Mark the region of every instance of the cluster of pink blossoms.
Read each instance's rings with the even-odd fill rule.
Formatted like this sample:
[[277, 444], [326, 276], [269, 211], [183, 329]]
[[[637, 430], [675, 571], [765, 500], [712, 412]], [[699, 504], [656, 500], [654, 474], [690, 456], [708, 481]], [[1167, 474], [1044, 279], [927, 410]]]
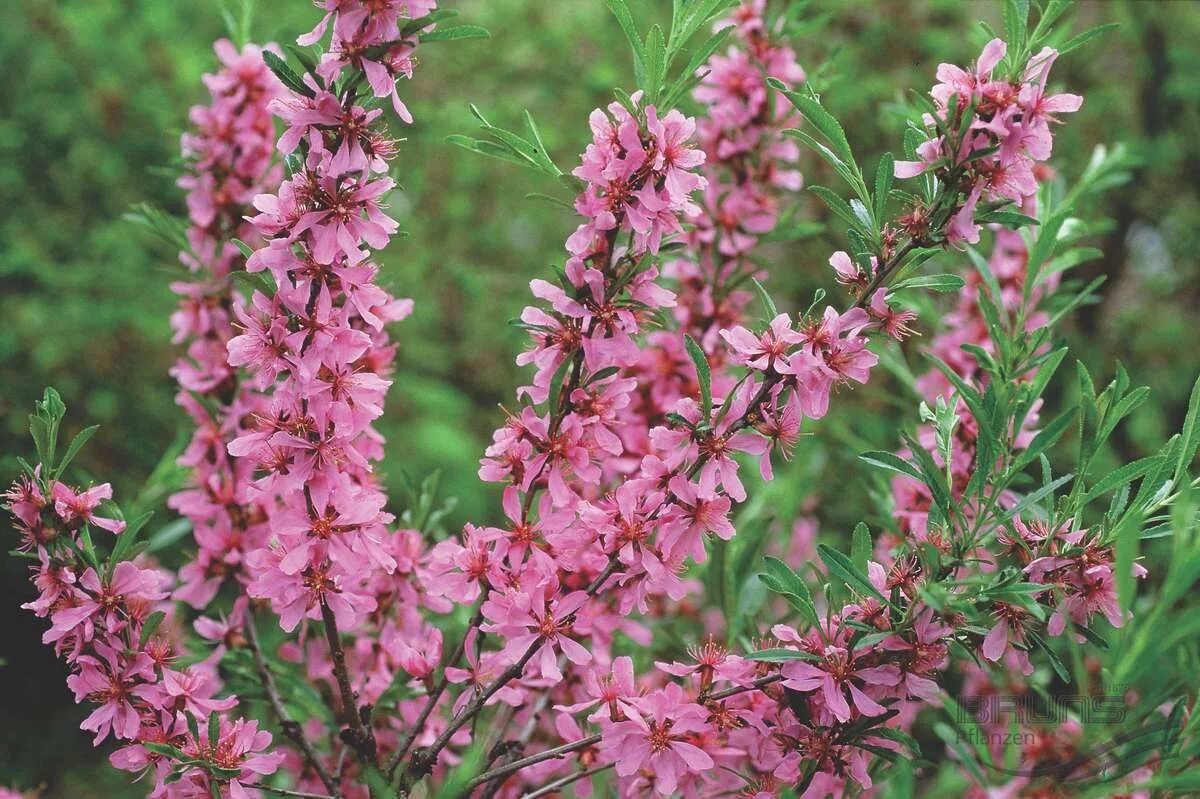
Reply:
[[[174, 606], [167, 600], [174, 576], [146, 561], [98, 562], [93, 548], [91, 529], [105, 529], [119, 536], [125, 531], [125, 522], [98, 515], [99, 504], [113, 494], [107, 483], [82, 491], [55, 480], [43, 480], [40, 469], [18, 480], [4, 497], [22, 538], [22, 549], [35, 553], [39, 563], [32, 580], [40, 595], [22, 606], [51, 623], [43, 638], [71, 667], [67, 682], [77, 702], [96, 706], [80, 727], [93, 733], [96, 746], [111, 737], [121, 745], [109, 758], [116, 768], [138, 772], [148, 771], [155, 777], [150, 797], [210, 797], [213, 786], [234, 799], [250, 796], [245, 787], [277, 769], [284, 755], [266, 753], [272, 736], [253, 721], [231, 720], [224, 714], [238, 704], [236, 697], [216, 698], [221, 687], [216, 656], [187, 666], [177, 666], [179, 635], [168, 623]], [[165, 753], [180, 752], [193, 764], [166, 783], [175, 765]], [[211, 725], [215, 738], [197, 736], [192, 730]]]
[[[909, 179], [932, 169], [941, 177], [963, 186], [964, 201], [956, 205], [944, 235], [950, 243], [978, 243], [981, 227], [975, 220], [980, 200], [1021, 204], [1037, 192], [1036, 163], [1050, 158], [1053, 138], [1050, 125], [1058, 121], [1054, 115], [1079, 110], [1083, 98], [1072, 94], [1045, 95], [1049, 71], [1059, 53], [1047, 47], [1030, 59], [1020, 80], [997, 79], [993, 74], [1008, 50], [1004, 41], [995, 38], [986, 45], [973, 69], [966, 70], [951, 64], [941, 64], [937, 72], [938, 84], [930, 91], [936, 106], [936, 115], [925, 115], [927, 129], [946, 132], [932, 137], [917, 148], [918, 161], [896, 161], [895, 176]], [[903, 223], [909, 234], [919, 239], [933, 209], [916, 207]]]
[[179, 255], [194, 277], [171, 285], [183, 298], [171, 321], [175, 343], [187, 342], [186, 353], [171, 371], [181, 386], [177, 399], [197, 427], [180, 463], [192, 470], [190, 487], [172, 497], [168, 504], [191, 522], [198, 553], [180, 572], [175, 597], [201, 610], [213, 600], [225, 579], [241, 571], [245, 552], [262, 545], [266, 539], [265, 515], [257, 497], [246, 491], [252, 476], [250, 465], [233, 460], [225, 448], [263, 406], [263, 397], [240, 382], [228, 361], [227, 344], [235, 335], [235, 317], [245, 303], [230, 275], [245, 268], [245, 257], [233, 240], [256, 241], [253, 227], [243, 219], [256, 195], [279, 184], [280, 170], [272, 161], [275, 131], [268, 105], [284, 88], [264, 63], [260, 48], [249, 44], [239, 53], [228, 40], [220, 40], [214, 46], [223, 69], [203, 79], [210, 92], [210, 104], [193, 106], [190, 115], [194, 129], [183, 136], [183, 154], [191, 169], [178, 182], [187, 192], [189, 249]]
[[779, 40], [779, 32], [767, 28], [764, 0], [747, 0], [716, 26], [720, 29], [732, 27], [733, 46], [709, 59], [704, 78], [692, 95], [705, 109], [697, 119], [697, 139], [705, 157], [701, 170], [707, 185], [687, 220], [686, 256], [666, 261], [662, 272], [678, 294], [672, 312], [676, 327], [650, 333], [637, 366], [627, 373], [638, 381], [632, 409], [641, 416], [641, 424], [628, 426], [623, 441], [627, 451], [643, 454], [651, 452], [650, 442], [633, 435], [663, 422], [680, 398], [697, 394], [696, 374], [684, 344], [687, 334], [699, 343], [709, 359], [714, 392], [725, 394], [739, 379], [719, 331], [743, 323], [746, 309], [754, 295], [744, 287], [746, 276], [766, 277], [750, 258], [761, 237], [777, 227], [782, 193], [798, 191], [804, 183], [795, 163], [800, 155], [797, 143], [781, 133], [802, 123], [798, 114], [766, 80], [770, 77], [794, 86], [806, 78], [791, 49]]
[[[467, 637], [468, 672], [455, 671], [452, 680], [473, 682], [478, 693], [455, 706], [449, 728], [433, 742], [435, 751], [484, 704], [503, 703], [519, 726], [572, 746], [584, 764], [614, 765], [622, 796], [643, 793], [703, 795], [744, 786], [716, 764], [752, 771], [781, 786], [798, 775], [805, 746], [828, 745], [821, 759], [834, 774], [845, 756], [861, 766], [866, 750], [837, 744], [835, 733], [796, 723], [778, 688], [755, 692], [764, 677], [777, 682], [779, 669], [732, 655], [713, 642], [695, 650], [696, 664], [659, 664], [658, 670], [636, 681], [628, 658], [613, 658], [614, 632], [645, 646], [651, 633], [627, 614], [658, 615], [685, 598], [694, 586], [681, 575], [690, 563], [707, 559], [706, 536], [731, 537], [730, 508], [746, 497], [734, 453], [752, 454], [769, 480], [771, 451], [794, 445], [802, 418], [824, 416], [833, 389], [847, 382], [865, 382], [878, 358], [866, 348], [868, 333], [885, 327], [862, 308], [796, 320], [782, 313], [760, 334], [737, 325], [715, 337], [747, 376], [716, 385], [710, 408], [699, 396], [701, 381], [692, 365], [691, 389], [674, 400], [661, 424], [648, 423], [631, 398], [641, 392], [639, 337], [655, 310], [677, 304], [645, 260], [665, 235], [680, 230], [679, 215], [699, 218], [687, 193], [706, 189], [705, 177], [672, 165], [701, 163], [700, 153], [687, 143], [694, 124], [677, 114], [615, 104], [591, 117], [594, 139], [575, 174], [588, 183], [576, 207], [588, 219], [568, 242], [570, 256], [561, 286], [534, 280], [532, 289], [549, 307], [531, 306], [521, 316], [534, 344], [519, 360], [537, 368], [533, 383], [521, 391], [533, 401], [496, 433], [479, 472], [484, 479], [507, 483], [504, 498], [507, 526], [466, 529], [461, 540], [441, 542], [433, 551], [433, 588], [459, 602], [479, 602], [480, 630], [501, 639], [499, 649], [479, 652], [478, 637]], [[851, 696], [860, 708], [908, 693], [900, 678], [869, 687], [859, 681], [874, 674], [850, 669], [829, 697]], [[500, 792], [507, 797], [562, 770], [563, 763], [548, 762], [530, 766]], [[537, 695], [546, 696], [560, 714], [537, 723]], [[775, 647], [800, 642], [799, 633], [782, 631]], [[835, 719], [845, 708], [835, 703], [816, 718]], [[589, 736], [577, 716], [584, 713], [599, 732]], [[797, 742], [793, 747], [776, 747], [774, 732]], [[824, 707], [820, 685], [812, 685], [814, 708]], [[671, 213], [650, 217], [655, 205]], [[689, 677], [686, 688], [671, 678]]]
[[[177, 597], [207, 605], [229, 566], [247, 595], [271, 606], [285, 629], [302, 635], [280, 651], [337, 695], [342, 730], [342, 751], [263, 753], [271, 739], [253, 723], [226, 718], [236, 698], [217, 699], [216, 664], [248, 614], [244, 600], [226, 620], [201, 619], [196, 629], [221, 644], [209, 658], [185, 670], [173, 669], [174, 641], [151, 619], [166, 610], [170, 578], [143, 560], [105, 567], [83, 563], [83, 524], [121, 532], [122, 522], [95, 516], [105, 485], [81, 493], [31, 474], [6, 495], [25, 539], [40, 559], [34, 612], [51, 619], [47, 637], [73, 665], [76, 696], [99, 704], [84, 728], [133, 742], [113, 755], [120, 768], [154, 770], [157, 796], [204, 797], [212, 784], [240, 799], [283, 762], [301, 791], [327, 790], [355, 799], [368, 791], [331, 780], [372, 765], [410, 781], [455, 767], [484, 707], [495, 707], [495, 730], [517, 729], [517, 752], [532, 740], [558, 744], [574, 758], [545, 758], [492, 780], [491, 795], [513, 798], [578, 764], [581, 792], [594, 770], [613, 768], [621, 796], [741, 794], [764, 799], [796, 785], [804, 799], [868, 791], [877, 753], [901, 748], [886, 728], [905, 725], [923, 703], [936, 703], [956, 620], [922, 605], [915, 559], [889, 556], [867, 565], [872, 591], [822, 615], [805, 630], [777, 624], [755, 646], [787, 653], [762, 662], [730, 653], [713, 640], [639, 677], [615, 636], [648, 646], [652, 632], [638, 620], [675, 609], [696, 587], [684, 571], [707, 557], [707, 539], [732, 537], [731, 508], [746, 497], [735, 454], [753, 455], [769, 480], [772, 454], [794, 446], [803, 418], [821, 418], [838, 386], [866, 382], [878, 359], [866, 346], [872, 334], [903, 338], [912, 315], [893, 309], [883, 288], [842, 314], [829, 307], [818, 317], [779, 314], [760, 331], [739, 324], [747, 298], [723, 287], [753, 270], [746, 254], [776, 223], [775, 190], [799, 188], [794, 152], [778, 135], [795, 121], [769, 99], [764, 73], [792, 83], [804, 78], [790, 51], [771, 41], [758, 0], [733, 13], [741, 48], [717, 57], [697, 96], [708, 110], [701, 122], [633, 100], [591, 114], [592, 140], [574, 174], [587, 184], [575, 204], [584, 221], [567, 241], [568, 260], [559, 282], [532, 281], [538, 303], [520, 315], [533, 343], [517, 362], [536, 367], [521, 410], [496, 432], [479, 471], [483, 479], [503, 484], [504, 525], [475, 527], [426, 551], [419, 531], [395, 530], [372, 466], [383, 454], [377, 431], [393, 356], [384, 328], [412, 309], [378, 287], [371, 251], [384, 247], [397, 226], [383, 211], [395, 143], [380, 126], [381, 112], [356, 103], [359, 80], [408, 119], [395, 80], [411, 75], [417, 31], [408, 24], [434, 8], [421, 0], [322, 0], [327, 16], [301, 43], [313, 43], [332, 29], [331, 45], [300, 90], [272, 90], [290, 174], [275, 193], [254, 197], [253, 234], [231, 218], [222, 231], [262, 243], [244, 266], [271, 273], [276, 289], [229, 305], [243, 333], [229, 337], [229, 320], [179, 321], [177, 327], [203, 344], [177, 372], [185, 387], [229, 404], [225, 421], [199, 435], [191, 453], [200, 484], [176, 503], [196, 523], [201, 552]], [[973, 74], [943, 66], [938, 79], [979, 92], [964, 156], [924, 166], [962, 171], [972, 185], [962, 209], [936, 216], [915, 208], [901, 223], [912, 239], [963, 241], [982, 192], [1023, 202], [1033, 193], [996, 175], [1001, 168], [1049, 152], [1048, 112], [1073, 109], [1041, 96], [1053, 51], [1040, 54], [1022, 86], [991, 82], [994, 46]], [[1018, 525], [1010, 545], [1031, 581], [1045, 584], [1053, 601], [1052, 635], [1099, 613], [1120, 622], [1111, 593], [1111, 556], [1080, 533]], [[478, 604], [459, 650], [443, 659], [441, 633], [422, 612], [447, 613], [457, 604]], [[1001, 622], [979, 645], [994, 660], [1021, 642], [998, 607]], [[672, 239], [691, 245], [695, 261], [674, 260], [660, 277], [652, 260]], [[198, 194], [192, 221], [214, 256], [229, 246], [203, 224], [205, 201]], [[846, 253], [830, 259], [843, 283], [868, 286]], [[1002, 144], [991, 162], [968, 156], [982, 138]], [[701, 340], [707, 363], [692, 362], [684, 333]], [[653, 390], [654, 347], [666, 354], [659, 390]], [[667, 310], [680, 330], [650, 332]], [[236, 388], [225, 367], [249, 372], [246, 389]], [[202, 453], [226, 442], [232, 465]], [[212, 738], [189, 730], [216, 713]], [[204, 352], [227, 340], [227, 366]], [[308, 634], [309, 621], [323, 623], [326, 641]], [[252, 80], [260, 68], [249, 63], [239, 79]], [[183, 780], [164, 782], [181, 760]], [[446, 684], [465, 686], [452, 702]]]
[[229, 364], [247, 369], [257, 389], [270, 392], [269, 409], [257, 415], [254, 426], [230, 443], [229, 453], [251, 465], [257, 476], [250, 485], [266, 510], [271, 541], [247, 554], [249, 596], [269, 600], [285, 630], [294, 630], [302, 619], [320, 620], [327, 608], [342, 630], [356, 630], [400, 584], [391, 578], [413, 547], [406, 534], [387, 530], [391, 518], [370, 464], [382, 456], [382, 439], [371, 425], [382, 413], [394, 349], [384, 332], [387, 324], [407, 317], [412, 301], [394, 299], [375, 282], [379, 268], [369, 252], [385, 247], [398, 225], [384, 213], [384, 200], [395, 184], [385, 171], [397, 148], [380, 123], [381, 111], [359, 106], [351, 89], [341, 98], [333, 90], [338, 79], [357, 70], [371, 75], [380, 63], [352, 54], [398, 42], [407, 4], [330, 3], [334, 42], [314, 75], [304, 75], [305, 91], [288, 91], [269, 106], [287, 127], [278, 145], [294, 167], [275, 194], [260, 194], [253, 202], [259, 214], [250, 219], [266, 244], [248, 258], [248, 272], [269, 270], [277, 288], [273, 295], [255, 291], [249, 308], [238, 314], [244, 332], [229, 342]]

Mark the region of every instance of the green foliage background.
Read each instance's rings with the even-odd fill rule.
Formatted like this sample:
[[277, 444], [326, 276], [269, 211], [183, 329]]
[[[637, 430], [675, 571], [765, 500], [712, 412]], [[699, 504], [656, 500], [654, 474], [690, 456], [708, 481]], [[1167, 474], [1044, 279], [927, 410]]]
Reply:
[[[215, 66], [210, 43], [225, 32], [216, 0], [6, 0], [0, 7], [0, 223], [0, 476], [16, 474], [15, 455], [29, 450], [25, 416], [44, 385], [55, 385], [69, 405], [66, 433], [96, 422], [104, 426], [78, 461], [81, 471], [114, 483], [118, 497], [132, 497], [184, 428], [167, 369], [177, 353], [169, 343], [170, 281], [182, 272], [173, 254], [120, 217], [141, 200], [179, 213], [184, 205], [169, 173], [189, 106], [206, 96], [198, 77]], [[562, 258], [562, 242], [575, 223], [566, 210], [524, 195], [557, 190], [539, 176], [453, 148], [444, 138], [476, 127], [466, 105], [474, 101], [499, 125], [516, 126], [522, 108], [532, 111], [559, 165], [572, 165], [587, 139], [586, 116], [615, 86], [632, 84], [628, 48], [600, 0], [447, 0], [469, 22], [486, 26], [493, 39], [426, 46], [415, 80], [401, 87], [418, 122], [407, 129], [398, 164], [403, 188], [391, 209], [409, 235], [383, 255], [386, 279], [397, 294], [415, 298], [417, 313], [393, 332], [402, 345], [383, 429], [391, 444], [384, 469], [398, 510], [403, 507], [402, 470], [417, 476], [441, 470], [441, 494], [458, 499], [447, 526], [496, 517], [497, 493], [474, 476], [478, 458], [519, 378], [512, 359], [524, 343], [521, 333], [505, 324], [527, 302], [526, 282]], [[1114, 463], [1141, 457], [1179, 426], [1199, 362], [1200, 272], [1200, 3], [1115, 1], [1082, 3], [1076, 28], [1114, 20], [1122, 27], [1056, 64], [1054, 81], [1087, 98], [1057, 141], [1054, 166], [1076, 176], [1095, 143], [1125, 141], [1144, 163], [1131, 184], [1107, 196], [1101, 213], [1111, 219], [1102, 259], [1082, 267], [1082, 278], [1108, 274], [1102, 302], [1077, 312], [1067, 334], [1074, 353], [1102, 380], [1118, 358], [1155, 394], [1107, 453]], [[898, 145], [902, 119], [888, 110], [910, 88], [927, 89], [938, 61], [968, 62], [985, 38], [974, 21], [999, 22], [1000, 3], [820, 0], [810, 9], [811, 31], [792, 43], [866, 164]], [[4, 601], [0, 605], [0, 785], [45, 786], [48, 798], [139, 796], [76, 728], [84, 713], [69, 701], [62, 668], [39, 642], [42, 624], [16, 606], [28, 596], [25, 561], [0, 559]], [[840, 403], [770, 490], [769, 503], [782, 520], [808, 496], [819, 497], [823, 535], [837, 535], [870, 511], [864, 470], [851, 457], [859, 448], [892, 449], [897, 425], [914, 421], [915, 403], [886, 378]], [[815, 286], [830, 284], [826, 259], [839, 240], [837, 229], [771, 249], [772, 291], [781, 308], [805, 307]], [[258, 0], [252, 38], [285, 41], [313, 25], [317, 12], [303, 1]], [[667, 0], [630, 2], [646, 18], [666, 16]], [[802, 218], [830, 222], [822, 205], [801, 194]], [[811, 183], [828, 183], [825, 167], [807, 155], [802, 167]]]

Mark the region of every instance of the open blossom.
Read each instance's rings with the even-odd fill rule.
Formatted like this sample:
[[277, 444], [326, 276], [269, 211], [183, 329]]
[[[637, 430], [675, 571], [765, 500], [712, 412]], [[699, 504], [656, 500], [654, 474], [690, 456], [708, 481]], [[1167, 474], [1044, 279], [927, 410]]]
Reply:
[[814, 663], [796, 661], [785, 664], [783, 671], [786, 686], [801, 691], [819, 691], [826, 707], [839, 721], [846, 722], [851, 718], [851, 703], [861, 713], [868, 716], [881, 715], [886, 709], [864, 691], [867, 686], [891, 686], [899, 682], [900, 676], [895, 666], [864, 667], [858, 664], [859, 655], [837, 646], [828, 646], [819, 655], [819, 660]]
[[[1083, 101], [1075, 95], [1044, 96], [1049, 69], [1058, 53], [1048, 47], [1032, 58], [1020, 80], [1010, 81], [996, 76], [995, 71], [1008, 50], [1004, 41], [995, 38], [988, 43], [970, 71], [950, 64], [941, 64], [937, 71], [938, 83], [931, 90], [939, 122], [945, 124], [957, 119], [968, 106], [974, 109], [971, 118], [954, 122], [959, 143], [955, 145], [944, 135], [931, 137], [917, 148], [920, 161], [896, 161], [894, 174], [901, 178], [915, 177], [929, 169], [962, 171], [966, 175], [964, 197], [952, 217], [946, 236], [951, 244], [973, 244], [979, 241], [980, 225], [974, 221], [980, 200], [1008, 200], [1019, 206], [1036, 193], [1035, 164], [1049, 158], [1051, 137], [1049, 123], [1058, 121], [1052, 114], [1077, 111]], [[926, 127], [933, 128], [935, 120], [927, 115]], [[995, 150], [980, 157], [975, 153]]]
[[616, 761], [616, 773], [621, 777], [630, 777], [645, 767], [653, 777], [653, 786], [658, 795], [667, 796], [675, 793], [682, 780], [710, 769], [715, 765], [711, 756], [688, 739], [707, 730], [707, 711], [700, 705], [687, 701], [680, 686], [672, 683], [639, 699], [636, 704], [639, 711], [618, 722], [602, 722], [601, 752]]
[[102, 500], [110, 499], [112, 495], [111, 485], [105, 483], [83, 491], [74, 491], [64, 484], [56, 482], [51, 495], [56, 513], [69, 525], [76, 526], [83, 524], [91, 524], [118, 534], [125, 530], [125, 521], [97, 516], [94, 512]]
[[502, 655], [513, 661], [531, 649], [535, 668], [542, 677], [554, 680], [562, 679], [562, 675], [556, 663], [556, 655], [559, 651], [573, 663], [584, 665], [591, 661], [591, 653], [572, 637], [572, 622], [575, 614], [589, 598], [584, 592], [573, 592], [560, 598], [553, 598], [556, 587], [552, 583], [544, 582], [539, 585], [491, 598], [483, 604], [483, 613], [490, 623], [480, 627], [486, 632], [501, 632], [507, 641]]

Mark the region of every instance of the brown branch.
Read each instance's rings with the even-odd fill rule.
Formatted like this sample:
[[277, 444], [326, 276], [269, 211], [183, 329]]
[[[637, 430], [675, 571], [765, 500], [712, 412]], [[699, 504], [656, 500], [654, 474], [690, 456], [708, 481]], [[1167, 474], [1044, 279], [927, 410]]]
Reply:
[[784, 679], [782, 674], [774, 674], [757, 679], [747, 686], [739, 686], [726, 689], [719, 691], [707, 696], [701, 695], [700, 701], [704, 702], [711, 701], [718, 701], [743, 693], [761, 689], [766, 686], [780, 681]]
[[334, 799], [333, 797], [323, 794], [318, 794], [279, 788], [260, 783], [244, 783], [249, 787], [287, 797], [291, 797], [294, 799]]
[[264, 687], [270, 704], [279, 721], [283, 732], [301, 751], [307, 764], [315, 771], [323, 784], [333, 797], [341, 797], [338, 781], [334, 779], [322, 765], [315, 751], [303, 732], [299, 723], [292, 719], [283, 703], [276, 683], [263, 654], [251, 612], [247, 614], [245, 625], [246, 638], [254, 658], [260, 680]]
[[334, 613], [322, 598], [320, 605], [326, 638], [330, 648], [333, 669], [341, 698], [343, 714], [351, 728], [342, 732], [341, 737], [348, 744], [354, 747], [363, 763], [374, 766], [376, 762], [376, 742], [370, 725], [371, 705], [366, 705], [358, 709], [356, 695], [351, 685], [345, 660], [345, 655]]
[[439, 680], [418, 717], [387, 761], [383, 771], [390, 778], [413, 743], [423, 730], [425, 725], [447, 687], [449, 682], [445, 672], [446, 666], [453, 666], [457, 664], [465, 652], [467, 638], [471, 629], [478, 627], [482, 619], [482, 604], [486, 600], [489, 589], [485, 587], [478, 601], [478, 605], [470, 623], [457, 648], [446, 664], [442, 664], [442, 674]]
[[563, 788], [575, 782], [612, 768], [615, 764], [609, 763], [589, 769], [577, 772], [555, 780], [531, 792], [524, 794], [520, 799], [537, 799], [557, 792]]
[[494, 779], [508, 776], [528, 766], [543, 762], [547, 760], [556, 759], [568, 754], [598, 743], [601, 739], [601, 735], [595, 734], [585, 738], [528, 756], [487, 771], [473, 779], [466, 787], [465, 791], [468, 795], [470, 791]]

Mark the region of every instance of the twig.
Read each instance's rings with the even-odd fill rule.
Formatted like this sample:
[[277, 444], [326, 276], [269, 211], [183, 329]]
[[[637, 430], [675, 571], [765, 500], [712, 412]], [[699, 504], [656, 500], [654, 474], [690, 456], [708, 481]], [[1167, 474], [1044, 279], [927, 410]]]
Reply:
[[315, 771], [323, 784], [333, 797], [342, 797], [337, 782], [321, 764], [315, 751], [303, 732], [299, 723], [292, 719], [282, 701], [279, 691], [262, 652], [252, 615], [248, 612], [245, 623], [246, 637], [255, 661], [260, 680], [263, 684], [270, 704], [279, 721], [283, 732], [301, 751], [307, 764]]
[[477, 787], [497, 778], [510, 775], [528, 766], [549, 760], [559, 758], [566, 754], [577, 751], [597, 743], [602, 739], [599, 733], [585, 738], [517, 760], [487, 771], [473, 779], [465, 788], [467, 793]]
[[759, 678], [747, 686], [739, 686], [719, 691], [707, 696], [700, 696], [702, 701], [715, 701], [724, 699], [738, 694], [756, 690], [784, 679], [780, 673]]
[[333, 797], [323, 794], [318, 794], [279, 788], [260, 783], [244, 783], [249, 787], [287, 797], [291, 797], [294, 799], [333, 799]]
[[445, 670], [446, 666], [456, 666], [465, 652], [467, 637], [471, 629], [479, 626], [482, 620], [482, 603], [486, 600], [489, 589], [485, 586], [472, 619], [457, 648], [448, 661], [442, 665], [442, 674], [421, 712], [385, 765], [384, 772], [390, 779], [413, 743], [423, 730], [428, 719], [448, 685], [448, 679]]
[[373, 731], [370, 726], [370, 705], [365, 705], [359, 710], [355, 693], [351, 685], [346, 665], [344, 652], [334, 613], [323, 598], [320, 603], [325, 633], [330, 649], [333, 668], [343, 707], [343, 715], [347, 717], [351, 729], [343, 733], [343, 739], [354, 747], [364, 763], [374, 766], [376, 762], [376, 744]]
[[573, 783], [601, 772], [613, 767], [615, 763], [609, 763], [562, 777], [522, 796], [521, 799], [537, 799], [552, 794]]

